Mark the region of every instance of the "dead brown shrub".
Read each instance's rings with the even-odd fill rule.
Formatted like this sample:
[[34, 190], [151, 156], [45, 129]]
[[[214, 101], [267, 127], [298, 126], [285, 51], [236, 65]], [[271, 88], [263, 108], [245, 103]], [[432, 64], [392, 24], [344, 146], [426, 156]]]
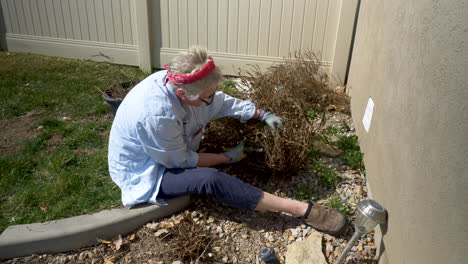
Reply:
[[331, 108], [330, 106], [339, 111], [349, 113], [349, 101], [347, 97], [342, 94], [338, 94], [329, 88], [329, 76], [320, 69], [320, 57], [310, 51], [296, 52], [281, 62], [273, 65], [263, 72], [253, 65], [249, 71], [239, 71], [244, 85], [251, 87], [249, 96], [259, 107], [263, 107], [267, 109], [280, 110], [285, 106], [289, 108], [288, 103], [293, 103], [298, 106], [300, 105], [321, 112]]
[[296, 174], [304, 165], [312, 146], [312, 140], [318, 126], [310, 112], [322, 113], [328, 109], [349, 112], [349, 103], [346, 95], [338, 94], [328, 88], [328, 77], [319, 68], [318, 58], [314, 53], [307, 51], [301, 53], [297, 52], [282, 62], [273, 65], [263, 72], [257, 66], [252, 66], [248, 69], [240, 71], [242, 84], [250, 88], [247, 95], [258, 107], [274, 113], [282, 118], [284, 125], [283, 131], [273, 136], [266, 126], [257, 125], [249, 128], [243, 125], [228, 119], [223, 119], [212, 122], [211, 130], [207, 137], [212, 137], [209, 142], [229, 142], [232, 147], [241, 140], [246, 139], [247, 144], [263, 148], [265, 155], [254, 155], [258, 160], [253, 163], [264, 166], [265, 170], [274, 175], [279, 175], [284, 177]]

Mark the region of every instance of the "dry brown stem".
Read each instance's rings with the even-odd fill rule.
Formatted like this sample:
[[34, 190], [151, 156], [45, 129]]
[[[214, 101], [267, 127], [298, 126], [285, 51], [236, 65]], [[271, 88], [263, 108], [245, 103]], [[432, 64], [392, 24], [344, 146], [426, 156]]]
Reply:
[[176, 224], [168, 229], [169, 235], [165, 237], [168, 249], [163, 252], [159, 252], [163, 255], [169, 256], [173, 259], [178, 259], [186, 261], [196, 261], [203, 260], [203, 254], [207, 249], [213, 240], [213, 236], [205, 227], [205, 226], [195, 222], [188, 211], [183, 212], [183, 218]]

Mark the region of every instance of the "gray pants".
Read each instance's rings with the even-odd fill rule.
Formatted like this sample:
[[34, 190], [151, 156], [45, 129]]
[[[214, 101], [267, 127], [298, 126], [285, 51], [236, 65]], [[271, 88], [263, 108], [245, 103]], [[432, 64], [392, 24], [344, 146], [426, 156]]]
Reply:
[[249, 210], [253, 210], [257, 207], [262, 195], [262, 190], [214, 168], [197, 167], [186, 169], [166, 169], [162, 179], [160, 189], [158, 194], [158, 198], [167, 199], [173, 198], [189, 194], [197, 194], [206, 195], [212, 197], [219, 202], [232, 207]]

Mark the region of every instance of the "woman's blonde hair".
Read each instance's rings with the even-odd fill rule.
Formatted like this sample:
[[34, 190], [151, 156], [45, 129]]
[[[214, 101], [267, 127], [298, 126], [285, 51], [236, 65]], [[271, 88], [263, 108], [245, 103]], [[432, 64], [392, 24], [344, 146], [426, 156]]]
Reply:
[[[181, 52], [170, 61], [169, 66], [169, 72], [176, 74], [190, 74], [199, 71], [205, 64], [207, 62], [208, 56], [206, 48], [195, 46], [190, 48], [186, 51]], [[220, 67], [216, 67], [208, 76], [198, 81], [189, 84], [181, 85], [176, 85], [171, 82], [172, 86], [175, 88], [181, 88], [185, 91], [188, 98], [192, 100], [198, 99], [204, 88], [208, 87], [212, 82], [218, 83], [222, 80], [223, 76], [219, 68]]]

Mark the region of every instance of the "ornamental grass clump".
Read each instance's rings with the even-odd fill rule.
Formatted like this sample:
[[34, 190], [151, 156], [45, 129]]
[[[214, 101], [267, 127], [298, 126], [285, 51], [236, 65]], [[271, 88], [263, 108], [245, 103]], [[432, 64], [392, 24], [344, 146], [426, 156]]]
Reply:
[[[232, 141], [246, 140], [246, 145], [263, 150], [262, 156], [255, 152], [255, 155], [249, 154], [249, 165], [254, 164], [269, 173], [285, 177], [295, 175], [305, 164], [312, 147], [312, 141], [315, 134], [319, 129], [320, 122], [314, 119], [324, 115], [316, 115], [330, 109], [349, 113], [349, 103], [346, 96], [335, 92], [329, 88], [327, 75], [321, 71], [318, 61], [320, 61], [313, 52], [306, 51], [301, 53], [297, 52], [280, 63], [275, 64], [264, 71], [255, 66], [239, 71], [242, 85], [250, 88], [246, 95], [258, 107], [274, 113], [282, 118], [284, 126], [282, 130], [278, 131], [273, 136], [268, 127], [258, 124], [253, 126], [237, 125], [231, 120], [223, 119], [213, 122], [210, 130], [211, 141], [226, 142], [228, 138]], [[231, 142], [232, 146], [237, 142]]]
[[[265, 153], [265, 165], [272, 170], [273, 174], [280, 174], [286, 176], [297, 173], [302, 167], [309, 151], [314, 132], [314, 124], [307, 112], [313, 102], [309, 101], [311, 91], [310, 87], [315, 89], [324, 85], [324, 79], [318, 73], [318, 65], [314, 62], [309, 62], [302, 60], [296, 61], [289, 58], [283, 62], [272, 66], [263, 73], [258, 67], [251, 67], [251, 71], [245, 71], [241, 72], [243, 85], [250, 85], [249, 97], [258, 107], [274, 113], [282, 118], [284, 127], [273, 135], [266, 127], [256, 132], [256, 143], [262, 147]], [[304, 86], [307, 83], [309, 87]]]

